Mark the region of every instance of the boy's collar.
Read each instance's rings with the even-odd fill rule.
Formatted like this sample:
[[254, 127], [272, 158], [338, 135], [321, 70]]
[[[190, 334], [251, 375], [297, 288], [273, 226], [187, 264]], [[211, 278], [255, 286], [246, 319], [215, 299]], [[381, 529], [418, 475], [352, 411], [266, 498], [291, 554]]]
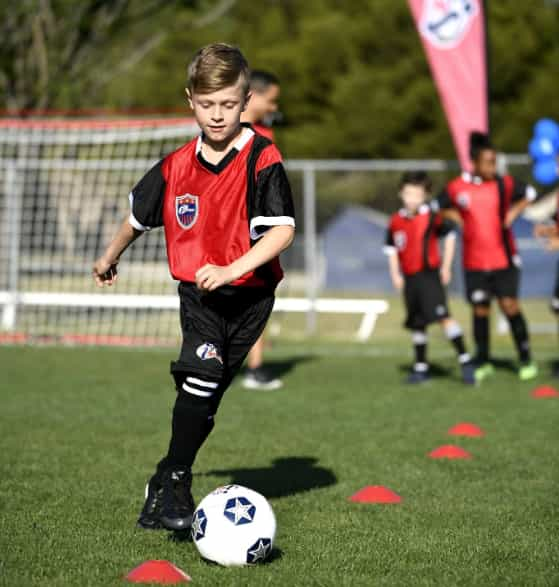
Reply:
[[417, 215], [427, 214], [430, 210], [430, 206], [426, 203], [422, 203], [418, 208], [416, 213], [414, 214], [410, 213], [405, 207], [400, 209], [399, 214], [403, 217], [407, 218], [411, 218]]
[[463, 172], [462, 175], [462, 179], [466, 182], [468, 183], [472, 183], [476, 185], [479, 185], [483, 183], [483, 179], [480, 177], [476, 175], [474, 175], [468, 172]]
[[[242, 124], [242, 130], [238, 139], [233, 145], [230, 150], [234, 149], [240, 152], [246, 145], [255, 134], [255, 132], [250, 125]], [[201, 132], [197, 139], [196, 148], [196, 153], [197, 155], [201, 153], [203, 140], [203, 132]]]

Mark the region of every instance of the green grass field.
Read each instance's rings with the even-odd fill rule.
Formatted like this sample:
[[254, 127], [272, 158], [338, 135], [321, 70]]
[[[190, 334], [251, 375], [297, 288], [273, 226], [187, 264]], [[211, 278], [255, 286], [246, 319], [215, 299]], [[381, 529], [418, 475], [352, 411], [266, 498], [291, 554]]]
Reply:
[[[556, 347], [550, 336], [535, 339], [543, 373], [536, 383], [521, 384], [506, 366], [482, 388], [464, 388], [458, 380], [452, 354], [438, 338], [430, 354], [441, 374], [428, 385], [412, 389], [400, 384], [410, 355], [407, 341], [385, 337], [365, 345], [318, 341], [277, 343], [269, 356], [275, 369], [284, 375], [285, 389], [275, 393], [247, 392], [236, 383], [225, 398], [214, 432], [202, 450], [195, 467], [194, 494], [198, 500], [218, 485], [234, 482], [250, 486], [270, 497], [278, 519], [277, 549], [271, 562], [255, 568], [226, 569], [201, 561], [192, 543], [172, 541], [167, 533], [136, 531], [135, 522], [142, 503], [144, 482], [167, 444], [169, 417], [174, 395], [167, 369], [173, 351], [0, 347], [1, 392], [0, 479], [0, 585], [122, 585], [122, 575], [146, 559], [169, 559], [192, 576], [194, 585], [220, 586], [425, 585], [559, 585], [559, 399], [534, 400], [529, 393], [537, 383], [551, 382], [546, 373]], [[399, 505], [351, 504], [346, 498], [366, 485], [386, 485], [404, 497]], [[470, 461], [435, 461], [426, 457], [430, 449], [453, 442], [472, 452]], [[445, 432], [460, 421], [475, 422], [487, 433], [482, 439], [451, 439]], [[495, 353], [501, 357], [512, 356], [509, 340], [503, 340]]]

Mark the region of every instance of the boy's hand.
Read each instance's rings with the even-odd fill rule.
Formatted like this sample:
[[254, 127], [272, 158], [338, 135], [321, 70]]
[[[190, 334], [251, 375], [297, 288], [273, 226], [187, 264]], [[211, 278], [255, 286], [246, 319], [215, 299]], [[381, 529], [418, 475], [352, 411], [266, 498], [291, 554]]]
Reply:
[[534, 227], [534, 236], [537, 238], [549, 238], [557, 235], [557, 226], [554, 224], [536, 224]]
[[555, 251], [559, 250], [559, 236], [553, 236], [547, 240], [546, 245], [545, 247], [547, 251]]
[[93, 265], [93, 277], [98, 287], [102, 287], [105, 285], [112, 286], [117, 280], [117, 262], [113, 262], [107, 261], [104, 257], [100, 257]]
[[219, 266], [210, 264], [206, 264], [195, 273], [196, 284], [199, 289], [205, 291], [213, 291], [221, 286], [229, 284], [236, 279], [231, 266]]
[[392, 276], [392, 282], [395, 289], [399, 291], [404, 287], [404, 280], [401, 274], [397, 274]]
[[507, 213], [504, 220], [504, 224], [505, 228], [510, 228], [516, 219], [519, 214], [519, 211], [514, 208], [511, 208]]
[[451, 282], [452, 277], [452, 273], [451, 268], [448, 268], [443, 266], [440, 270], [440, 276], [442, 284], [446, 286]]

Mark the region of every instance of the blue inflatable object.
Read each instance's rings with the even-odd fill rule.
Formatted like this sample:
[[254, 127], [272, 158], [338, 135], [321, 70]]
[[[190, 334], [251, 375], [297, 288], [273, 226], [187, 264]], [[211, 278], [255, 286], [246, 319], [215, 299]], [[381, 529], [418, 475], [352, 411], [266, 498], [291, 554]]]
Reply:
[[543, 185], [548, 185], [552, 184], [559, 179], [558, 167], [558, 163], [554, 157], [537, 160], [533, 167], [533, 176], [537, 182]]
[[529, 144], [529, 153], [532, 158], [536, 161], [552, 158], [556, 153], [554, 144], [550, 138], [542, 136], [537, 136], [531, 140]]
[[534, 125], [534, 137], [537, 139], [548, 139], [553, 145], [554, 150], [557, 154], [559, 151], [559, 124], [553, 120], [548, 118], [542, 118]]

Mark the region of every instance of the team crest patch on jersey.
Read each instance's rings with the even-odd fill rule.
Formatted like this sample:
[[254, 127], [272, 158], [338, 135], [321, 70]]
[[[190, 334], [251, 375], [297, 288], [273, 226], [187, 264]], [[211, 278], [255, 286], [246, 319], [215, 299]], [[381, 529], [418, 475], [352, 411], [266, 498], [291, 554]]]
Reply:
[[407, 240], [406, 232], [404, 231], [395, 231], [394, 236], [394, 243], [397, 249], [401, 251], [405, 248]]
[[457, 47], [463, 41], [479, 11], [478, 0], [425, 0], [419, 27], [422, 35], [433, 45], [441, 49], [451, 49]]
[[211, 343], [205, 343], [196, 348], [196, 354], [202, 361], [214, 359], [217, 360], [220, 364], [224, 364], [222, 358], [218, 351], [217, 347]]
[[464, 209], [465, 209], [469, 208], [470, 204], [470, 196], [468, 192], [460, 192], [457, 196], [457, 202], [460, 207]]
[[185, 229], [191, 229], [197, 221], [199, 209], [199, 197], [188, 193], [176, 197], [175, 202], [176, 217], [180, 226]]

